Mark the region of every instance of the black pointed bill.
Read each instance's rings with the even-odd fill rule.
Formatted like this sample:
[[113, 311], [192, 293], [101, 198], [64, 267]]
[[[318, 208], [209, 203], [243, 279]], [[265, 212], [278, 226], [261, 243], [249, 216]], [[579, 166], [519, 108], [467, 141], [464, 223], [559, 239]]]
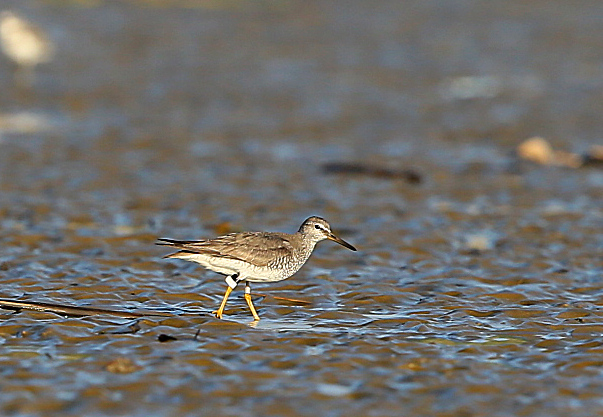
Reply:
[[338, 243], [343, 246], [353, 251], [357, 251], [357, 249], [353, 246], [342, 239], [332, 234], [328, 234], [330, 235], [327, 235], [327, 239], [331, 240]]

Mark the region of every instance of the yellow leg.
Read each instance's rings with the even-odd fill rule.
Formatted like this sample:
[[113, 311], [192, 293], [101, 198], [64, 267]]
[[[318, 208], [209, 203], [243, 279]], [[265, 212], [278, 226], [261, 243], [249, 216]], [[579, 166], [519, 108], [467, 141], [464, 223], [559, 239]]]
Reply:
[[227, 300], [232, 290], [231, 286], [227, 287], [226, 292], [220, 306], [218, 310], [213, 312], [217, 318], [222, 319], [223, 313]]
[[250, 293], [250, 287], [248, 282], [246, 282], [245, 292], [244, 297], [250, 309], [255, 321], [259, 321], [261, 319], [260, 318], [253, 304], [252, 299]]

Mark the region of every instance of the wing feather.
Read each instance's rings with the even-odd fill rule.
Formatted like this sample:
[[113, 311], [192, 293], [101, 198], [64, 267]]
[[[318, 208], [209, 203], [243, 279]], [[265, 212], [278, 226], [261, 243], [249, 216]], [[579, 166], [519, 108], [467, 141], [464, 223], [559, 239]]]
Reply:
[[244, 261], [259, 266], [266, 266], [276, 258], [284, 257], [290, 255], [293, 251], [293, 247], [286, 236], [276, 233], [254, 232], [245, 232], [243, 233], [234, 233], [207, 240], [193, 241], [180, 241], [164, 239], [160, 239], [162, 244], [175, 247], [189, 253], [194, 253], [205, 254], [210, 256], [227, 258]]

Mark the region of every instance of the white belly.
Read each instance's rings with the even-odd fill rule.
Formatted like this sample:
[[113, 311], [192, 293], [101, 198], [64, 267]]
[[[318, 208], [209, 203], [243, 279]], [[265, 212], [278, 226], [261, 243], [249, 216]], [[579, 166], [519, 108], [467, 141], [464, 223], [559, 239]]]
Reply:
[[288, 278], [300, 269], [301, 265], [288, 268], [273, 268], [256, 266], [243, 261], [226, 258], [218, 258], [200, 254], [179, 254], [178, 258], [198, 263], [208, 269], [221, 274], [228, 275], [239, 274], [239, 279], [254, 282], [274, 282], [283, 280]]

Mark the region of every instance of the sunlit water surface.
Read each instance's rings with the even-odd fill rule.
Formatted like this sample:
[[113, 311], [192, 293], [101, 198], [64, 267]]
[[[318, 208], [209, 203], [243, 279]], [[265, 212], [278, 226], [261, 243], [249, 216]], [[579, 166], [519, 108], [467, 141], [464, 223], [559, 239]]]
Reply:
[[[339, 2], [198, 2], [160, 7], [153, 2], [27, 2], [8, 2], [44, 30], [57, 46], [54, 61], [37, 66], [32, 86], [15, 85], [16, 65], [3, 56], [0, 62], [0, 260], [1, 298], [149, 313], [139, 320], [102, 316], [76, 318], [45, 312], [0, 310], [0, 415], [255, 416], [591, 416], [603, 412], [602, 275], [603, 171], [595, 167], [573, 170], [518, 162], [511, 150], [533, 134], [546, 137], [558, 148], [580, 153], [601, 140], [603, 44], [601, 2]], [[289, 281], [252, 287], [261, 321], [253, 325], [240, 288], [230, 297], [224, 321], [212, 317], [226, 287], [222, 277], [188, 262], [160, 258], [169, 252], [152, 244], [157, 237], [190, 239], [243, 230], [295, 231], [309, 214], [327, 217], [336, 233], [360, 249], [354, 253], [330, 242], [322, 242], [306, 266]], [[412, 183], [403, 178], [325, 171], [324, 163], [349, 162], [397, 170], [412, 169], [422, 180]]]

